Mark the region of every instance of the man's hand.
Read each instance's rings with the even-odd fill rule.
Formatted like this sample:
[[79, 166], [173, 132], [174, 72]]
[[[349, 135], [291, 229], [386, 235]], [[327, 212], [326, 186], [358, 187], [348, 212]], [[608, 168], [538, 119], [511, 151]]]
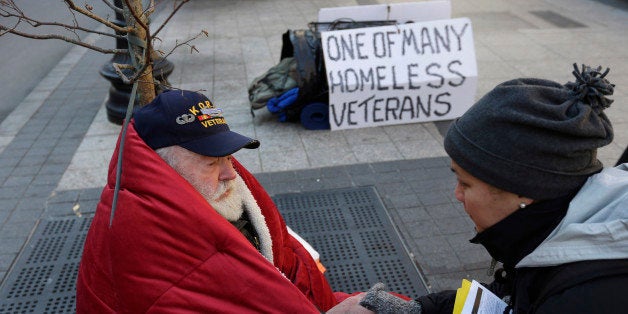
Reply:
[[365, 293], [360, 293], [360, 294], [350, 297], [346, 299], [325, 313], [332, 314], [369, 314], [373, 312], [359, 305], [359, 303], [365, 295]]

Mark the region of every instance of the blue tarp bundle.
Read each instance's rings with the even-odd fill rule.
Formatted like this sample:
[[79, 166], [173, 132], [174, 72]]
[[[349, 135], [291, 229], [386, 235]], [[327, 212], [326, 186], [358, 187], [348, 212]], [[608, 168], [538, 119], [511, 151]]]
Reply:
[[290, 106], [294, 104], [298, 97], [299, 88], [295, 87], [287, 91], [279, 96], [269, 99], [266, 105], [268, 109], [271, 113], [279, 115], [279, 122], [285, 122], [287, 117], [286, 116], [285, 109]]

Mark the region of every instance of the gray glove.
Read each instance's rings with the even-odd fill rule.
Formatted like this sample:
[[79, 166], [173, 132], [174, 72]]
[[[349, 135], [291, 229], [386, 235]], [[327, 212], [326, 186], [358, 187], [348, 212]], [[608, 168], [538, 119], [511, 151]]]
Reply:
[[364, 298], [360, 301], [360, 305], [378, 314], [391, 314], [395, 313], [410, 314], [421, 314], [422, 311], [420, 303], [414, 300], [407, 301], [391, 294], [385, 291], [385, 284], [381, 283], [377, 283], [368, 291]]

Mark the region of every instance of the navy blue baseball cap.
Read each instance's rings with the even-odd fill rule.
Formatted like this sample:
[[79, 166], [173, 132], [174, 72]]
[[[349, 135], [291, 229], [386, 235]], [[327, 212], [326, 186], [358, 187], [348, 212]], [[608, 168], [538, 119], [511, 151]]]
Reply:
[[136, 130], [145, 143], [153, 149], [177, 145], [204, 156], [220, 157], [233, 154], [242, 148], [254, 149], [260, 146], [259, 141], [231, 131], [224, 118], [222, 109], [218, 108], [205, 96], [197, 92], [181, 90], [168, 90], [160, 94], [150, 103], [137, 109], [134, 113], [134, 124]]

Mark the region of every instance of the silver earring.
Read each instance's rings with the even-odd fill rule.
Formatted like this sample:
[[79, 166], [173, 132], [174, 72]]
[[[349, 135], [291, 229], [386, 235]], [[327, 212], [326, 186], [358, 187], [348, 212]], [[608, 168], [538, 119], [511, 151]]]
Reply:
[[523, 202], [522, 201], [519, 205], [519, 208], [522, 209], [526, 208], [527, 204]]

